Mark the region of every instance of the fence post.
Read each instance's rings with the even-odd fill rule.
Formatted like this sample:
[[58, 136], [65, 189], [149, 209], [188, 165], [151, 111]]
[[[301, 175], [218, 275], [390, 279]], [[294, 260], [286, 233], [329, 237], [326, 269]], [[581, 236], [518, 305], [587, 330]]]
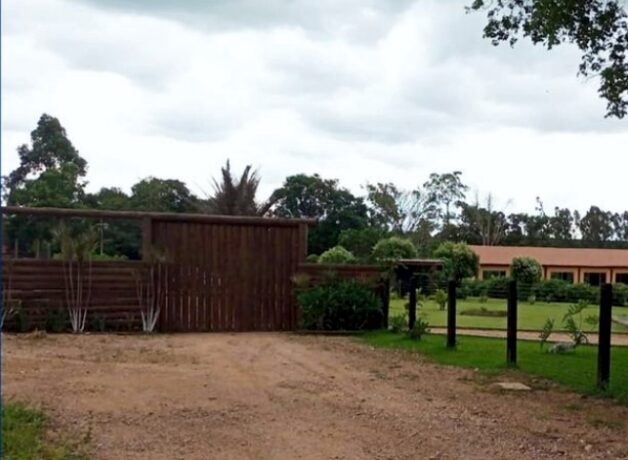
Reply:
[[507, 310], [507, 364], [511, 366], [516, 366], [517, 362], [517, 311], [518, 307], [517, 290], [517, 282], [513, 280], [509, 284]]
[[456, 307], [457, 303], [456, 294], [456, 284], [457, 284], [455, 280], [450, 280], [448, 283], [448, 309], [447, 332], [447, 348], [456, 348]]
[[601, 286], [599, 321], [598, 344], [597, 383], [597, 387], [604, 391], [608, 389], [610, 378], [611, 348], [611, 334], [612, 312], [612, 300], [613, 292], [611, 284], [605, 284]]
[[153, 243], [152, 220], [150, 217], [144, 217], [142, 221], [142, 261], [148, 261], [153, 257], [152, 251], [152, 247]]
[[383, 322], [383, 327], [388, 330], [389, 322], [389, 317], [390, 295], [390, 277], [388, 276], [386, 277], [382, 277], [381, 281], [382, 297]]
[[412, 330], [416, 322], [417, 295], [417, 282], [416, 278], [414, 274], [412, 274], [409, 280], [409, 290], [410, 288], [409, 297], [409, 312], [408, 321], [409, 329]]

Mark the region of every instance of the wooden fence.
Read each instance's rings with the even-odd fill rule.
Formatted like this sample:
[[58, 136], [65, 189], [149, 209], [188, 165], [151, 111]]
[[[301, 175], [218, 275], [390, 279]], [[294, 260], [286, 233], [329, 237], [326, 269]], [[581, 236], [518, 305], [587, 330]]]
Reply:
[[[25, 322], [23, 327], [44, 329], [55, 315], [65, 315], [67, 304], [65, 294], [64, 263], [56, 260], [20, 259], [13, 260], [5, 259], [2, 267], [3, 277], [3, 289], [6, 295], [10, 293], [11, 299], [18, 302], [20, 313]], [[146, 265], [142, 262], [123, 261], [125, 262], [92, 262], [91, 267], [91, 286], [89, 300], [89, 312], [86, 326], [91, 329], [104, 327], [108, 329], [138, 329], [141, 324], [136, 286], [136, 276], [146, 277]], [[9, 328], [16, 326], [17, 314], [7, 317], [7, 324]], [[96, 321], [101, 322], [99, 326], [94, 325]]]

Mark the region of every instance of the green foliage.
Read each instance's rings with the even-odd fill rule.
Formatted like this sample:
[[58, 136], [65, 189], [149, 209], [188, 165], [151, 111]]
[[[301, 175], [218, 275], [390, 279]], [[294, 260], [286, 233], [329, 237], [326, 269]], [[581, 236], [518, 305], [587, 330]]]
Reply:
[[309, 263], [318, 263], [319, 259], [319, 255], [315, 254], [309, 254], [306, 258], [306, 262]]
[[570, 335], [575, 346], [589, 343], [588, 337], [583, 330], [583, 320], [585, 322], [594, 328], [598, 323], [598, 319], [593, 315], [587, 316], [586, 321], [583, 317], [582, 313], [589, 305], [586, 300], [581, 300], [576, 304], [571, 305], [563, 318], [563, 324], [565, 329]]
[[300, 327], [310, 330], [359, 330], [377, 328], [381, 327], [383, 319], [380, 300], [373, 291], [372, 287], [354, 280], [333, 280], [323, 284], [302, 290], [296, 295], [299, 307]]
[[441, 289], [439, 289], [435, 291], [433, 296], [435, 301], [439, 307], [440, 310], [445, 310], [447, 304], [448, 298], [448, 293]]
[[413, 243], [409, 240], [395, 236], [381, 240], [374, 246], [372, 254], [373, 259], [380, 262], [389, 261], [393, 261], [401, 259], [411, 259], [417, 257], [417, 250]]
[[65, 332], [67, 329], [69, 321], [67, 310], [63, 309], [47, 309], [46, 324], [46, 331], [58, 333]]
[[401, 313], [392, 316], [389, 321], [390, 326], [389, 327], [390, 330], [395, 333], [399, 333], [406, 330], [408, 326], [408, 322], [407, 313]]
[[198, 199], [192, 194], [184, 183], [178, 180], [172, 179], [162, 179], [150, 177], [140, 181], [132, 187], [132, 195], [130, 199], [130, 204], [133, 209], [143, 211], [166, 212], [194, 212], [198, 210]]
[[445, 275], [458, 281], [475, 276], [479, 268], [479, 257], [467, 244], [463, 243], [445, 242], [440, 245], [434, 253], [434, 256], [444, 261], [444, 271]]
[[27, 332], [31, 330], [31, 323], [27, 309], [26, 309], [20, 305], [16, 308], [14, 316], [15, 322], [15, 329], [19, 332], [24, 333], [22, 332]]
[[338, 244], [341, 231], [349, 229], [362, 229], [368, 226], [367, 208], [362, 198], [356, 197], [347, 189], [339, 186], [338, 181], [334, 179], [322, 179], [318, 174], [312, 175], [299, 174], [285, 178], [283, 186], [274, 191], [269, 201], [273, 204], [269, 212], [274, 216], [288, 218], [313, 218], [318, 219], [317, 225], [309, 231], [309, 251], [319, 254]]
[[356, 260], [352, 253], [347, 250], [341, 246], [336, 246], [329, 249], [321, 254], [318, 259], [318, 263], [323, 264], [351, 264], [356, 262]]
[[613, 286], [613, 305], [618, 306], [628, 306], [628, 285], [622, 283], [618, 283]]
[[101, 314], [97, 314], [92, 316], [91, 324], [91, 328], [93, 331], [100, 332], [105, 332], [106, 330], [106, 322], [105, 317]]
[[517, 257], [512, 260], [510, 269], [512, 278], [518, 282], [525, 285], [532, 285], [539, 282], [542, 276], [542, 267], [535, 259], [528, 257]]
[[423, 336], [430, 331], [429, 327], [429, 323], [420, 318], [417, 318], [414, 327], [408, 331], [408, 337], [412, 340], [416, 341], [420, 341]]
[[554, 319], [548, 318], [543, 326], [543, 327], [539, 335], [540, 341], [540, 347], [543, 348], [546, 343], [553, 332], [555, 323]]
[[583, 77], [599, 76], [601, 83], [598, 91], [601, 97], [607, 101], [607, 117], [623, 118], [628, 110], [628, 62], [626, 50], [628, 46], [628, 24], [625, 3], [620, 0], [575, 0], [567, 1], [545, 0], [501, 0], [497, 2], [486, 0], [474, 0], [469, 8], [474, 10], [487, 9], [488, 22], [484, 29], [484, 36], [490, 39], [495, 46], [503, 42], [514, 45], [520, 37], [529, 38], [533, 44], [541, 44], [549, 50], [563, 43], [570, 43], [578, 47], [582, 55], [579, 72]]
[[338, 241], [339, 245], [347, 249], [359, 259], [365, 261], [369, 259], [372, 253], [373, 249], [377, 242], [383, 238], [385, 234], [384, 230], [374, 227], [369, 227], [361, 229], [346, 229], [341, 232]]

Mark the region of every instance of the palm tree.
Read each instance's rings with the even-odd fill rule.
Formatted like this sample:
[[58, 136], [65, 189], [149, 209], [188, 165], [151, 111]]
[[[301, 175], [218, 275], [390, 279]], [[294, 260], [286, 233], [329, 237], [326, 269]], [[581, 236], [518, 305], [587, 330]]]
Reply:
[[214, 191], [213, 195], [208, 197], [207, 204], [207, 211], [212, 214], [229, 215], [254, 215], [258, 216], [265, 215], [268, 211], [272, 204], [271, 202], [259, 203], [256, 200], [256, 195], [260, 180], [257, 170], [253, 170], [251, 165], [246, 166], [239, 180], [236, 180], [232, 174], [229, 160], [227, 160], [226, 166], [221, 168], [222, 179], [220, 182], [214, 179], [213, 184]]

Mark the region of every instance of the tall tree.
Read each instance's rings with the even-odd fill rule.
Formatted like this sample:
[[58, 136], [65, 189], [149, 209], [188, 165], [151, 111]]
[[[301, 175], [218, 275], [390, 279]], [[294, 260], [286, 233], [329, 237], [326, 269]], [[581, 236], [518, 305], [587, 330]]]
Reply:
[[248, 165], [245, 168], [239, 179], [236, 179], [231, 172], [230, 162], [228, 160], [225, 167], [221, 168], [221, 181], [214, 180], [214, 193], [208, 200], [207, 205], [207, 209], [210, 213], [226, 215], [263, 215], [267, 213], [270, 207], [270, 203], [259, 203], [255, 200], [260, 181], [259, 173], [255, 170], [252, 170], [252, 166]]
[[448, 227], [453, 224], [458, 215], [458, 210], [465, 199], [468, 186], [463, 183], [461, 179], [462, 172], [458, 171], [448, 173], [432, 173], [427, 181], [423, 186], [427, 194], [428, 200], [434, 207], [437, 214], [441, 221], [441, 232], [447, 231]]
[[610, 240], [613, 235], [613, 230], [612, 213], [604, 211], [596, 206], [591, 206], [585, 215], [581, 217], [577, 214], [577, 225], [581, 234], [582, 240], [592, 242], [605, 242]]
[[271, 213], [276, 216], [290, 218], [314, 218], [319, 220], [318, 224], [309, 232], [309, 249], [311, 253], [319, 254], [328, 249], [337, 245], [340, 234], [343, 230], [352, 229], [362, 229], [368, 226], [367, 208], [362, 199], [354, 196], [349, 190], [338, 186], [338, 180], [321, 178], [318, 174], [312, 175], [299, 174], [287, 177], [282, 187], [274, 191], [271, 197], [272, 206]]
[[[56, 118], [43, 114], [39, 119], [36, 129], [31, 132], [31, 146], [25, 145], [18, 146], [19, 166], [3, 179], [6, 204], [11, 205], [38, 207], [57, 207], [70, 208], [82, 206], [85, 183], [83, 179], [86, 173], [87, 163], [79, 154], [70, 141], [64, 128]], [[7, 219], [7, 234], [10, 244], [18, 244], [22, 250], [29, 254], [35, 245], [39, 246], [42, 241], [51, 242], [53, 222], [49, 219], [14, 216]]]
[[476, 195], [475, 202], [471, 205], [464, 203], [461, 204], [462, 211], [461, 213], [460, 234], [463, 239], [470, 243], [479, 243], [483, 245], [499, 245], [505, 237], [507, 224], [507, 220], [504, 212], [495, 209], [495, 202], [492, 194], [488, 194], [483, 205], [480, 202], [479, 196]]
[[601, 81], [599, 89], [600, 96], [607, 101], [607, 116], [621, 118], [626, 115], [628, 108], [628, 62], [627, 58], [628, 38], [628, 22], [623, 0], [474, 0], [469, 9], [474, 10], [487, 9], [488, 22], [484, 29], [484, 36], [492, 40], [495, 45], [506, 42], [513, 46], [520, 37], [528, 38], [535, 44], [540, 44], [549, 49], [566, 42], [571, 43], [578, 47], [582, 55], [579, 72], [583, 77], [599, 75]]
[[413, 233], [423, 224], [431, 222], [435, 213], [435, 207], [433, 202], [429, 200], [426, 193], [420, 189], [408, 191], [400, 190], [392, 183], [383, 183], [371, 184], [367, 183], [366, 188], [367, 194], [366, 198], [372, 223], [389, 231], [400, 233]]

